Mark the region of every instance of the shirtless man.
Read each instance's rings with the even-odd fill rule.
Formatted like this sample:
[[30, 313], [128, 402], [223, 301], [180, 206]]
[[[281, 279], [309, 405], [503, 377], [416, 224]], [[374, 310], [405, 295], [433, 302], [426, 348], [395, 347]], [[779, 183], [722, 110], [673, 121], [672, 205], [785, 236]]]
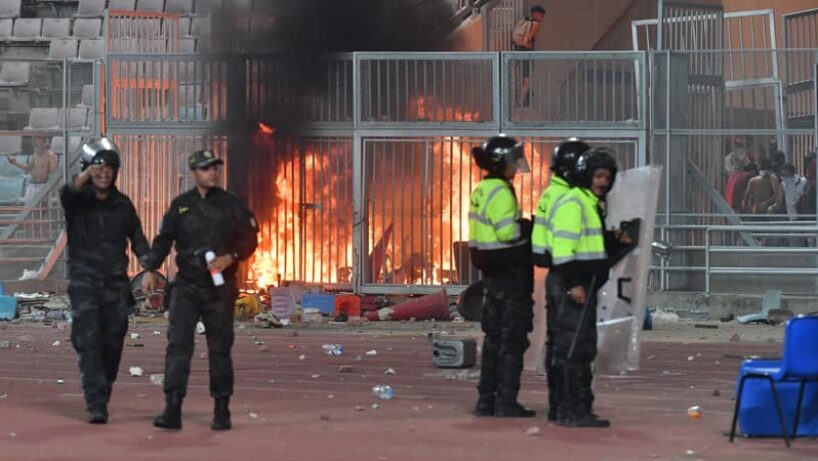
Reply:
[[762, 168], [758, 175], [749, 181], [743, 203], [745, 209], [756, 215], [774, 214], [784, 210], [778, 210], [783, 194], [781, 187], [781, 182], [777, 175], [771, 171], [771, 165], [769, 159], [762, 160]]
[[23, 164], [17, 161], [16, 157], [8, 157], [8, 162], [30, 175], [30, 180], [27, 187], [24, 200], [27, 204], [35, 196], [48, 180], [51, 174], [56, 172], [58, 165], [58, 158], [48, 146], [44, 137], [37, 136], [33, 137], [34, 147], [34, 153], [30, 158], [27, 164]]

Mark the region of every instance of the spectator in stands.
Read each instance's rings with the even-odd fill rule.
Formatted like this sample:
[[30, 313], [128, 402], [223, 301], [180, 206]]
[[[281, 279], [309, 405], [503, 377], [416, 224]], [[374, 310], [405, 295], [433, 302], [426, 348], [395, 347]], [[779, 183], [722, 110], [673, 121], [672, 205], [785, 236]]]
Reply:
[[783, 167], [786, 163], [786, 155], [784, 152], [777, 150], [770, 152], [771, 166], [771, 170], [775, 173], [780, 177], [782, 172]]
[[798, 213], [796, 207], [799, 200], [803, 194], [807, 185], [807, 178], [795, 174], [795, 167], [789, 163], [785, 163], [781, 169], [781, 178], [786, 208], [786, 213], [790, 221], [796, 221]]
[[749, 163], [740, 170], [734, 173], [729, 177], [727, 184], [726, 200], [733, 211], [739, 214], [747, 212], [743, 206], [743, 201], [750, 179], [758, 174], [757, 168], [754, 163]]
[[810, 152], [805, 157], [805, 171], [806, 185], [800, 199], [796, 205], [796, 209], [801, 220], [810, 220], [815, 219], [816, 207], [816, 156], [815, 152]]
[[34, 148], [34, 152], [27, 163], [23, 164], [17, 161], [16, 157], [8, 157], [8, 161], [13, 165], [30, 175], [24, 198], [25, 203], [29, 203], [44, 186], [48, 181], [50, 176], [56, 172], [58, 164], [58, 158], [50, 148], [48, 143], [44, 137], [40, 136], [33, 137]]
[[736, 138], [734, 141], [733, 149], [725, 158], [725, 173], [728, 177], [739, 171], [741, 171], [745, 166], [754, 161], [747, 147], [748, 143], [744, 140], [740, 138]]
[[[513, 48], [516, 51], [532, 51], [540, 25], [547, 11], [540, 5], [531, 6], [530, 15], [520, 20], [517, 24], [512, 34]], [[522, 79], [522, 85], [520, 93], [520, 102], [522, 106], [527, 107], [530, 103], [530, 84], [531, 62], [526, 60], [521, 63], [520, 72]]]

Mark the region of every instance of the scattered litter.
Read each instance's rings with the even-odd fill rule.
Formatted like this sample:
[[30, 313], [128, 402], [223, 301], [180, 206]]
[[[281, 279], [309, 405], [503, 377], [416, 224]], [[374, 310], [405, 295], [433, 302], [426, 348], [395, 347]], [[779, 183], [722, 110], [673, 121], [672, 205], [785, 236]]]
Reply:
[[696, 358], [693, 356], [689, 356], [688, 359], [688, 361], [692, 361]]
[[340, 344], [323, 344], [321, 347], [324, 354], [331, 356], [340, 356], [343, 354], [344, 350], [343, 346]]
[[712, 393], [712, 396], [717, 397], [721, 395], [720, 391], [719, 389], [715, 389]]
[[268, 346], [264, 345], [263, 344], [260, 348], [259, 346], [259, 351], [263, 352], [267, 352], [271, 350], [270, 349]]
[[159, 331], [153, 331], [153, 335], [156, 336], [160, 336], [161, 334], [161, 332]]
[[679, 316], [675, 313], [665, 311], [661, 309], [656, 309], [656, 311], [652, 313], [653, 321], [670, 322], [674, 322], [680, 320]]
[[539, 435], [541, 431], [539, 427], [538, 427], [535, 426], [530, 428], [526, 431], [526, 435], [531, 436]]
[[318, 418], [322, 421], [330, 421], [330, 415], [326, 414], [323, 414]]
[[280, 319], [270, 312], [265, 312], [255, 316], [254, 322], [261, 324], [262, 328], [268, 329], [271, 328], [283, 328], [284, 324], [282, 323]]
[[137, 333], [132, 333], [131, 332], [130, 337], [132, 340], [136, 340], [140, 339], [140, 335]]
[[143, 369], [139, 367], [130, 367], [129, 370], [131, 376], [134, 377], [141, 377], [143, 374]]
[[4, 399], [8, 397], [8, 394], [6, 393], [2, 394], [0, 394], [0, 399]]
[[306, 357], [304, 354], [301, 354], [298, 358], [298, 360], [303, 361], [307, 358]]
[[16, 437], [16, 433], [12, 432], [11, 431], [8, 435], [13, 438]]
[[34, 270], [24, 269], [22, 275], [17, 279], [20, 281], [32, 280], [36, 280], [40, 277], [38, 271]]
[[334, 399], [334, 394], [328, 394], [327, 397], [329, 399]]
[[3, 340], [5, 341], [0, 341], [0, 349], [10, 349], [11, 346], [10, 341], [7, 341]]
[[360, 355], [357, 355], [353, 358], [357, 361], [360, 361], [364, 358]]
[[164, 383], [164, 374], [151, 374], [150, 377], [151, 384], [159, 386], [162, 386]]
[[53, 346], [55, 347], [60, 346], [61, 342], [58, 340], [57, 340], [53, 342], [52, 345]]
[[365, 408], [363, 406], [357, 405], [356, 404], [355, 408], [354, 408], [356, 412], [361, 412], [365, 411]]
[[736, 333], [732, 335], [729, 340], [731, 342], [740, 342], [740, 335], [737, 333]]
[[718, 325], [702, 324], [694, 324], [694, 328], [707, 329], [718, 329], [719, 327]]
[[700, 406], [692, 406], [688, 409], [687, 413], [689, 418], [692, 419], [700, 419], [702, 415]]
[[289, 350], [294, 350], [298, 347], [297, 346], [293, 344], [289, 344], [288, 347]]
[[394, 391], [390, 386], [386, 385], [376, 385], [372, 387], [372, 393], [377, 397], [382, 400], [390, 400], [394, 395]]
[[299, 335], [298, 331], [294, 330], [290, 331], [288, 331], [286, 336], [289, 337], [298, 337]]
[[139, 399], [143, 399], [147, 398], [147, 394], [140, 393], [135, 396]]
[[397, 374], [396, 373], [394, 369], [390, 368], [387, 368], [389, 369], [385, 370], [384, 374], [387, 375], [393, 376]]
[[380, 408], [380, 404], [376, 403], [374, 403], [371, 408], [374, 410], [379, 410]]
[[310, 376], [314, 379], [316, 379], [320, 377], [322, 375], [318, 374], [313, 374]]
[[200, 335], [205, 333], [205, 324], [204, 326], [203, 322], [199, 321], [196, 326], [196, 333]]
[[338, 371], [341, 373], [350, 373], [353, 371], [353, 367], [348, 365], [340, 365]]
[[140, 343], [131, 343], [133, 344], [129, 344], [129, 346], [134, 347], [144, 347], [144, 344]]
[[377, 354], [377, 350], [373, 350], [375, 349], [366, 352], [367, 357], [368, 356], [376, 356]]
[[255, 341], [254, 344], [257, 345], [263, 345], [266, 343], [263, 341]]
[[60, 378], [56, 380], [57, 384], [64, 384], [64, 379]]
[[259, 415], [257, 413], [253, 412], [248, 412], [247, 415], [252, 419], [257, 419]]

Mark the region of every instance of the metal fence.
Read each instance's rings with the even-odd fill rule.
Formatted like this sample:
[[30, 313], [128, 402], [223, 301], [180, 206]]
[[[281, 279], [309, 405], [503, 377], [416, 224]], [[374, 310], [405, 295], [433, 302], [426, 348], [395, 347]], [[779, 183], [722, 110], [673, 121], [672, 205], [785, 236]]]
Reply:
[[511, 51], [513, 47], [512, 34], [517, 22], [524, 18], [527, 13], [525, 4], [526, 2], [522, 0], [498, 0], [486, 4], [482, 9], [485, 19], [485, 30], [484, 49], [490, 51], [496, 52], [501, 51]]

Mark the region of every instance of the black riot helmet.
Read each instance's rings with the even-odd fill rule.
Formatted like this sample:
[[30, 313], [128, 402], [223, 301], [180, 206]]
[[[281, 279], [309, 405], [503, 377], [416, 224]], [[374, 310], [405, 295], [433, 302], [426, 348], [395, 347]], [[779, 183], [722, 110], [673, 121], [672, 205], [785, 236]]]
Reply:
[[516, 163], [518, 167], [518, 171], [526, 173], [530, 171], [524, 152], [522, 144], [515, 139], [501, 134], [490, 138], [480, 147], [476, 147], [472, 149], [472, 153], [478, 166], [492, 174], [502, 174], [510, 164]]
[[103, 137], [89, 141], [81, 146], [80, 163], [83, 171], [92, 165], [108, 165], [118, 171], [121, 165], [118, 147], [108, 137]]
[[567, 180], [568, 177], [575, 166], [579, 156], [592, 148], [588, 144], [576, 137], [572, 137], [563, 141], [554, 149], [550, 168], [557, 176]]
[[611, 150], [606, 148], [597, 148], [587, 151], [579, 156], [575, 166], [568, 179], [572, 186], [590, 189], [593, 177], [596, 171], [600, 169], [606, 169], [610, 171], [611, 175], [611, 180], [610, 187], [613, 187], [618, 170], [616, 160]]

